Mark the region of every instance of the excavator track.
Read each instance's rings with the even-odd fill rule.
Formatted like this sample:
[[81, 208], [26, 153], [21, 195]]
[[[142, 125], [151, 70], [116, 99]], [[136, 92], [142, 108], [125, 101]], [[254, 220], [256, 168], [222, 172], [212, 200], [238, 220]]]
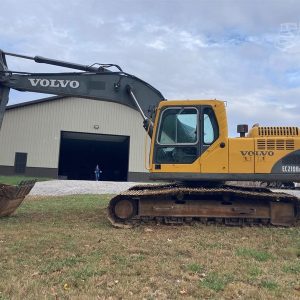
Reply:
[[30, 192], [34, 185], [36, 181], [34, 180], [30, 180], [26, 181], [21, 181], [17, 186], [2, 184], [0, 182], [0, 217], [5, 217], [11, 215], [20, 205], [28, 193]]
[[207, 224], [214, 223], [235, 226], [254, 225], [292, 226], [298, 223], [300, 216], [300, 199], [290, 194], [273, 192], [266, 188], [253, 188], [229, 186], [229, 185], [204, 186], [196, 187], [176, 183], [174, 184], [148, 185], [137, 185], [111, 199], [108, 208], [108, 217], [113, 226], [120, 228], [131, 228], [142, 223], [154, 222], [158, 223], [175, 224], [189, 224], [195, 221]]

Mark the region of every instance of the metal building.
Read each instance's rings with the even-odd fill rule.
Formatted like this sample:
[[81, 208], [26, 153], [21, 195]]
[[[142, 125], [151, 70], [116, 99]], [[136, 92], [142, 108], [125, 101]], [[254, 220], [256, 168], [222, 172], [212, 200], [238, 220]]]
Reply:
[[71, 97], [60, 97], [57, 96], [9, 106], [8, 105], [0, 134], [0, 174], [4, 175], [23, 174], [29, 176], [43, 176], [55, 178], [94, 180], [94, 169], [98, 163], [102, 172], [102, 180], [129, 181], [140, 181], [148, 179], [148, 174], [145, 168], [145, 132], [142, 126], [142, 119], [138, 112], [126, 106], [115, 103]]

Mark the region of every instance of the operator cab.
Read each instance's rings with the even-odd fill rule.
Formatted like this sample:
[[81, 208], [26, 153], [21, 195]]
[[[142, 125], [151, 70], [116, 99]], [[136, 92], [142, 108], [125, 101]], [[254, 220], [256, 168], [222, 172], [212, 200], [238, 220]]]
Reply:
[[219, 137], [219, 128], [216, 116], [214, 110], [211, 105], [200, 105], [200, 100], [198, 105], [189, 104], [189, 100], [185, 105], [169, 106], [164, 106], [159, 112], [156, 134], [154, 139], [153, 162], [155, 164], [191, 164], [201, 156]]

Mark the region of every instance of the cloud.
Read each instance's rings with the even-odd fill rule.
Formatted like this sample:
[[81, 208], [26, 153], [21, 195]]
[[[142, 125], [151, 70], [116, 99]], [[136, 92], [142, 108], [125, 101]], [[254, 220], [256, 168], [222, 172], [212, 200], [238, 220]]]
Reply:
[[165, 43], [161, 40], [159, 39], [157, 39], [152, 42], [146, 44], [146, 46], [151, 47], [149, 48], [153, 48], [157, 50], [165, 50], [167, 47]]
[[[235, 123], [256, 123], [278, 125], [289, 124], [300, 125], [298, 116], [300, 92], [299, 86], [300, 80], [299, 70], [300, 62], [300, 18], [298, 14], [300, 3], [294, 0], [280, 1], [233, 1], [198, 1], [194, 0], [178, 1], [142, 1], [134, 0], [112, 1], [81, 0], [69, 1], [63, 0], [33, 1], [2, 0], [0, 6], [2, 13], [0, 17], [0, 47], [7, 51], [33, 55], [38, 55], [85, 64], [100, 63], [115, 63], [120, 65], [124, 71], [134, 74], [156, 87], [169, 99], [220, 99], [228, 101], [228, 114], [230, 121], [230, 132], [235, 132]], [[18, 71], [50, 72], [60, 71], [64, 69], [13, 58], [9, 58], [8, 62], [11, 69]], [[12, 92], [10, 104], [29, 100], [31, 94]], [[289, 26], [296, 29], [287, 33], [283, 29]], [[36, 94], [32, 98], [42, 97]]]

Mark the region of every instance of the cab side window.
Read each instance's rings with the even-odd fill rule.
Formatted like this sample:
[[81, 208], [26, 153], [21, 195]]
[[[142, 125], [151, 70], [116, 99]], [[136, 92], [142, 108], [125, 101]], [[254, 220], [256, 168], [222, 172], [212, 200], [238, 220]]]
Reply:
[[204, 145], [211, 145], [219, 136], [219, 130], [217, 121], [213, 110], [212, 109], [207, 107], [207, 108], [204, 109], [203, 114], [203, 141]]

